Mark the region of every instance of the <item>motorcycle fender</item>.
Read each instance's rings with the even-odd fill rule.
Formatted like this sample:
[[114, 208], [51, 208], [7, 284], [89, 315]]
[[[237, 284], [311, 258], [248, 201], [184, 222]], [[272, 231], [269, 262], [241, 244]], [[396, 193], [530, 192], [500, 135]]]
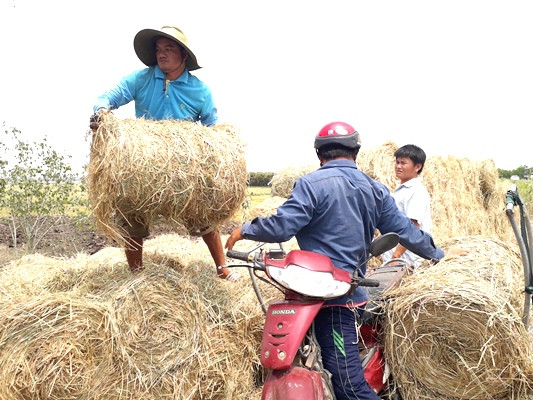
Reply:
[[373, 389], [378, 393], [382, 391], [386, 385], [386, 382], [384, 382], [385, 364], [383, 349], [378, 346], [377, 350], [369, 361], [364, 368], [364, 376], [367, 381], [372, 389]]
[[282, 301], [272, 303], [269, 307], [267, 313], [263, 333], [261, 348], [261, 364], [265, 367], [274, 370], [288, 370], [291, 366], [292, 362], [305, 335], [323, 304], [323, 301], [302, 302], [292, 301]]
[[283, 371], [271, 371], [264, 385], [261, 400], [324, 400], [324, 395], [321, 378], [318, 372], [299, 367], [294, 367], [289, 370]]

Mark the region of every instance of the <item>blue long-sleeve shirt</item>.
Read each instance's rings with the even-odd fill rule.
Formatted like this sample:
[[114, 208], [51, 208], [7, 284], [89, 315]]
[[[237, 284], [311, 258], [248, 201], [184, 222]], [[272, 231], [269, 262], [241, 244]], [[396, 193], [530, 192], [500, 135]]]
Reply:
[[190, 73], [187, 69], [175, 80], [167, 80], [164, 74], [158, 66], [152, 66], [134, 72], [123, 78], [116, 87], [106, 92], [98, 98], [94, 107], [94, 112], [101, 108], [117, 109], [133, 100], [135, 101], [135, 112], [137, 118], [143, 117], [148, 119], [161, 120], [174, 119], [178, 120], [199, 121], [204, 125], [209, 126], [214, 125], [217, 121], [217, 112], [210, 89], [199, 79]]
[[[376, 228], [382, 233], [395, 232], [400, 235], [400, 243], [413, 252], [427, 259], [441, 259], [444, 255], [443, 251], [435, 245], [431, 236], [420, 230], [400, 211], [386, 186], [372, 179], [362, 172], [358, 170], [354, 162], [346, 160], [334, 160], [328, 162], [319, 169], [298, 179], [288, 200], [277, 209], [277, 214], [264, 218], [258, 218], [244, 224], [241, 231], [244, 238], [267, 242], [284, 242], [295, 236], [301, 249], [312, 251], [328, 256], [336, 266], [352, 273], [369, 255], [368, 250]], [[348, 301], [361, 302], [368, 298], [366, 290], [359, 286], [354, 295], [328, 302], [337, 304]], [[366, 266], [361, 272], [366, 274]]]

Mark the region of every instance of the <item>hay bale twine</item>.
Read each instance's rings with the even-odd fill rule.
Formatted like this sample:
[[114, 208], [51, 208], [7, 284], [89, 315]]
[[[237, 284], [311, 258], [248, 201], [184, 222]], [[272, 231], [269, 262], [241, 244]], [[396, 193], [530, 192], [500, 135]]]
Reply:
[[291, 167], [286, 167], [274, 174], [269, 184], [271, 187], [271, 193], [273, 197], [279, 197], [288, 198], [290, 195], [297, 179], [317, 169], [317, 166], [313, 165], [307, 165], [309, 166]]
[[389, 292], [384, 304], [385, 353], [396, 383], [404, 399], [455, 400], [524, 399], [531, 390], [529, 383], [533, 377], [533, 365], [530, 336], [521, 320], [523, 296], [521, 292], [523, 288], [522, 266], [516, 249], [498, 240], [484, 237], [465, 237], [447, 242], [444, 247], [460, 246], [470, 251], [468, 256], [442, 262], [434, 266], [419, 268], [398, 287]]
[[116, 216], [121, 214], [130, 220], [134, 219], [150, 226], [155, 217], [161, 216], [170, 224], [182, 225], [190, 231], [198, 231], [210, 226], [216, 226], [228, 219], [239, 209], [246, 193], [247, 172], [243, 143], [236, 128], [228, 123], [207, 127], [197, 123], [171, 120], [159, 121], [140, 119], [119, 119], [108, 113], [103, 116], [98, 131], [93, 134], [88, 175], [89, 198], [97, 228], [109, 237], [121, 243], [124, 231], [116, 222]]

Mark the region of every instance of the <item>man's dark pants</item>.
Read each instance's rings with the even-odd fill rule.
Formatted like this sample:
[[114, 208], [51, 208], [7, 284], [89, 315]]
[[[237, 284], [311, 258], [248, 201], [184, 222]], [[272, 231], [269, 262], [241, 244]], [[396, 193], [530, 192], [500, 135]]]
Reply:
[[315, 333], [320, 346], [324, 366], [332, 375], [334, 391], [337, 400], [381, 400], [370, 387], [366, 381], [359, 357], [358, 341], [356, 325], [356, 310], [343, 307], [334, 306], [322, 309], [315, 319]]

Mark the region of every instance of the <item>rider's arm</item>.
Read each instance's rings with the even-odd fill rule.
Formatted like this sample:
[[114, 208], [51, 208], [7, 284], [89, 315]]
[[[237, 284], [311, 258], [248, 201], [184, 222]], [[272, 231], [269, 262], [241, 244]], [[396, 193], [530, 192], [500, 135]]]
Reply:
[[296, 180], [296, 182], [289, 198], [277, 209], [276, 213], [268, 217], [264, 218], [259, 217], [250, 222], [243, 223], [242, 234], [246, 239], [269, 242], [284, 242], [289, 240], [305, 226], [307, 225], [313, 216], [313, 212], [316, 202], [316, 197], [310, 184], [303, 179]]

